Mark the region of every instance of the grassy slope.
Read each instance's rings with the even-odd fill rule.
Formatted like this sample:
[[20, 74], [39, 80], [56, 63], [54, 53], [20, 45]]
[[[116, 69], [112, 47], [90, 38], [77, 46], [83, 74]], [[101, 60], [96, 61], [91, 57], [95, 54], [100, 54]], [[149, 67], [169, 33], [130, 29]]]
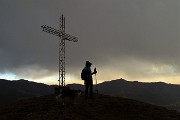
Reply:
[[95, 99], [90, 99], [86, 100], [84, 99], [84, 95], [81, 95], [77, 100], [77, 104], [74, 105], [70, 103], [71, 102], [67, 99], [65, 104], [64, 106], [60, 103], [57, 102], [54, 95], [46, 95], [48, 96], [37, 97], [29, 99], [20, 100], [11, 104], [0, 109], [0, 120], [84, 120], [138, 120], [180, 120], [180, 115], [177, 111], [168, 110], [164, 107], [160, 107], [145, 103], [129, 99], [122, 98], [118, 97], [113, 97], [102, 95], [95, 95]]

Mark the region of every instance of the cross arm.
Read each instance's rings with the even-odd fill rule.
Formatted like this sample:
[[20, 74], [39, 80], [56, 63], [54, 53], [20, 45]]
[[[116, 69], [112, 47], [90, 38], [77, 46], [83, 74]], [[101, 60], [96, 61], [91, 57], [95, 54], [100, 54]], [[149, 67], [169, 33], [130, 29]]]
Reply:
[[41, 25], [42, 31], [47, 32], [49, 33], [60, 37], [60, 31], [54, 28], [50, 27], [46, 25], [43, 25], [42, 27]]
[[78, 40], [78, 38], [71, 35], [65, 33], [65, 39], [69, 41], [77, 42]]
[[41, 25], [42, 31], [55, 35], [60, 37], [64, 35], [64, 38], [69, 41], [77, 42], [78, 40], [78, 38], [73, 36], [66, 33], [64, 33], [54, 28], [50, 27], [46, 25], [43, 25], [42, 27]]

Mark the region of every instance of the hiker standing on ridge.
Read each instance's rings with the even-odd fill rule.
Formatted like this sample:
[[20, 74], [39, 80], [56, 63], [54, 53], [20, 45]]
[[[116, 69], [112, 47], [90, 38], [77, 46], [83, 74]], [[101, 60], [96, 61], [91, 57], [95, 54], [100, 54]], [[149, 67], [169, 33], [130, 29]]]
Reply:
[[92, 75], [97, 73], [96, 69], [95, 68], [93, 74], [91, 71], [91, 65], [93, 64], [88, 61], [87, 60], [84, 68], [82, 71], [81, 76], [82, 80], [84, 80], [85, 88], [85, 97], [87, 100], [88, 96], [88, 90], [90, 87], [90, 97], [93, 98], [93, 82]]

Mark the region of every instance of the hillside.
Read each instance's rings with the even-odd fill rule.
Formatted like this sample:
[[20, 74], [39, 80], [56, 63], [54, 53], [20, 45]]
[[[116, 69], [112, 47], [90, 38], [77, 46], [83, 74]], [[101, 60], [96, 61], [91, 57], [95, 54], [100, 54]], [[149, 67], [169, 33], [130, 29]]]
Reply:
[[84, 120], [120, 120], [178, 120], [180, 119], [180, 115], [177, 111], [169, 110], [163, 107], [156, 106], [142, 102], [137, 101], [129, 99], [127, 99], [119, 97], [113, 97], [102, 95], [95, 95], [95, 99], [90, 99], [86, 100], [84, 99], [84, 95], [81, 95], [77, 100], [77, 104], [74, 105], [69, 99], [66, 99], [65, 105], [64, 106], [60, 103], [57, 102], [54, 95], [45, 95], [47, 96], [36, 97], [28, 99], [22, 100], [20, 100], [11, 104], [0, 109], [0, 120]]
[[101, 84], [99, 84], [100, 91], [104, 94], [114, 95], [117, 96], [121, 96], [134, 99], [141, 100], [152, 103], [164, 105], [174, 103], [179, 101], [180, 97], [180, 85], [167, 84], [162, 82], [148, 83], [138, 82], [136, 81], [132, 82], [121, 79], [117, 80], [114, 80], [109, 82], [105, 82]]
[[[135, 81], [133, 82], [122, 79], [117, 79], [119, 80], [114, 80], [105, 82], [98, 84], [98, 89], [100, 94], [102, 94], [114, 96], [119, 97], [128, 98], [153, 104], [167, 107], [171, 109], [179, 110], [180, 112], [180, 101], [179, 103], [180, 97], [180, 85], [176, 85], [164, 83], [163, 82], [147, 83], [139, 82]], [[0, 102], [0, 106], [4, 105], [11, 102], [21, 99], [40, 96], [44, 95], [53, 94], [54, 92], [54, 87], [56, 87], [57, 86], [52, 86], [40, 83], [33, 82], [25, 80], [9, 81], [0, 79], [0, 93], [1, 97]], [[69, 84], [71, 85], [66, 85], [68, 86], [72, 89], [79, 89], [84, 90], [84, 86], [79, 84]], [[97, 86], [94, 86], [94, 91], [96, 87]]]
[[12, 81], [1, 79], [0, 80], [0, 94], [1, 98], [0, 101], [0, 105], [5, 105], [3, 104], [9, 103], [16, 100], [21, 99], [33, 97], [38, 96], [44, 95], [51, 94], [54, 92], [54, 88], [55, 87], [51, 86], [45, 84], [33, 82], [25, 80], [17, 80]]
[[[180, 110], [180, 101], [179, 103], [180, 97], [180, 85], [170, 84], [165, 83], [161, 82], [147, 83], [135, 81], [128, 81], [123, 79], [120, 79], [116, 80], [108, 81], [98, 84], [97, 88], [98, 86], [99, 93], [114, 96], [118, 96], [126, 98], [135, 99], [133, 100], [143, 101], [149, 103], [158, 105], [162, 106], [166, 106], [172, 109]], [[71, 84], [73, 85], [68, 85], [72, 88], [76, 89], [80, 88], [83, 89], [83, 86], [81, 85], [75, 85]], [[96, 86], [93, 87], [96, 88]]]

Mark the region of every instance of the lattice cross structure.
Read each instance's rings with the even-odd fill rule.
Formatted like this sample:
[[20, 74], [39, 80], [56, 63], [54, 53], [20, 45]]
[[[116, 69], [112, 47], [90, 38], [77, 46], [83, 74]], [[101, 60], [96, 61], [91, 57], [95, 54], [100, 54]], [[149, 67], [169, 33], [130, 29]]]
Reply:
[[74, 36], [70, 35], [66, 33], [65, 32], [65, 19], [64, 15], [61, 15], [60, 20], [60, 27], [58, 31], [57, 29], [47, 26], [48, 25], [43, 25], [41, 26], [42, 30], [43, 31], [59, 37], [60, 38], [59, 43], [59, 81], [58, 79], [59, 83], [59, 87], [60, 86], [64, 87], [65, 85], [65, 42], [66, 40], [76, 42], [78, 41], [78, 38]]

